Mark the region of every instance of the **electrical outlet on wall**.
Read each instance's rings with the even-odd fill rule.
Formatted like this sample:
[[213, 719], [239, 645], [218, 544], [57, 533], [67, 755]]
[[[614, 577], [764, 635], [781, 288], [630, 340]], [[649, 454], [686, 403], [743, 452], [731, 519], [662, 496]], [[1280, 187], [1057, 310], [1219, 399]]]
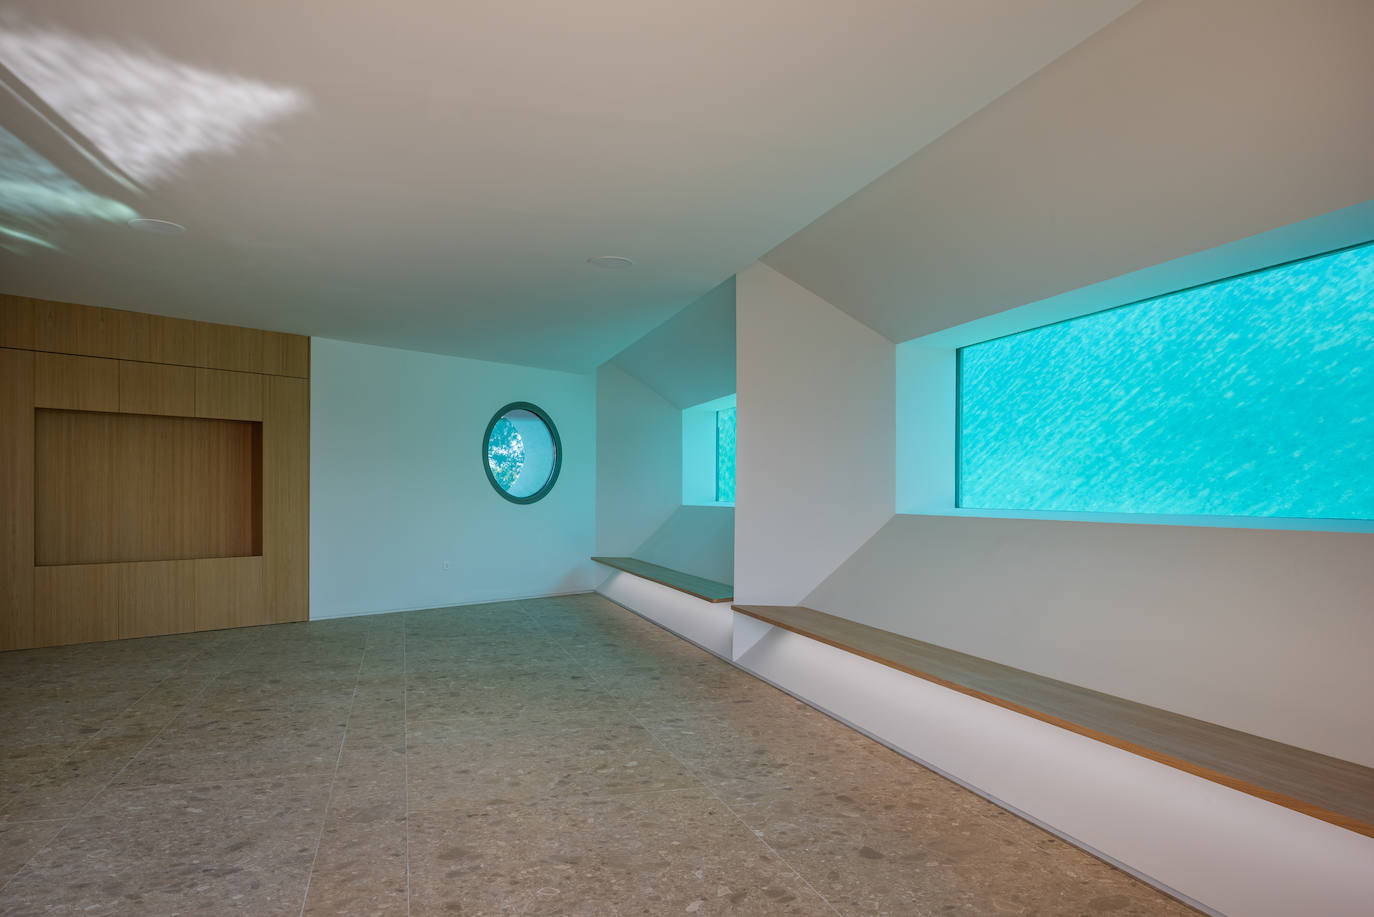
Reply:
[[441, 564], [441, 568], [444, 572], [450, 570], [451, 566], [451, 561], [442, 561]]

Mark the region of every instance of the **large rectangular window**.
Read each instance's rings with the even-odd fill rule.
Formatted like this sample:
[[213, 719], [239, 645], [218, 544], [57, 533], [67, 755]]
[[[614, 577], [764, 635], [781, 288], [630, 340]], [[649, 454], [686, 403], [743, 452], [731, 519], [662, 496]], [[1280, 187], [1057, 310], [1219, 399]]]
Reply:
[[958, 351], [958, 505], [982, 509], [1357, 519], [1374, 520], [1374, 244], [1295, 262], [966, 347]]
[[736, 407], [716, 411], [716, 502], [733, 503], [735, 499], [736, 414]]

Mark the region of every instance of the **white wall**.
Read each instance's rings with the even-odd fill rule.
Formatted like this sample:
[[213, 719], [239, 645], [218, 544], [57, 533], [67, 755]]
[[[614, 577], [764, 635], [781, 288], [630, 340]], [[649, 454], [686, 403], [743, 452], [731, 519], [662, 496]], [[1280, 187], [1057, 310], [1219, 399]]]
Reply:
[[666, 522], [682, 501], [682, 438], [681, 411], [649, 387], [609, 362], [598, 369], [596, 376], [597, 392], [596, 554], [603, 556], [628, 556]]
[[1342, 699], [1374, 697], [1374, 670], [1366, 662], [1374, 639], [1374, 543], [1369, 535], [1007, 519], [898, 515], [803, 602], [810, 607], [1063, 680], [1374, 767], [1374, 706]]
[[735, 594], [740, 603], [796, 604], [891, 516], [894, 504], [894, 344], [765, 265], [755, 264], [737, 276], [738, 402]]
[[728, 506], [693, 506], [679, 506], [665, 523], [632, 552], [633, 557], [720, 582], [729, 583], [734, 582], [735, 510]]
[[[596, 459], [594, 377], [314, 338], [312, 342], [311, 479], [311, 618], [319, 618], [590, 590], [597, 580], [593, 563]], [[564, 455], [559, 481], [548, 496], [532, 505], [517, 505], [498, 496], [483, 472], [482, 437], [492, 412], [517, 399], [533, 402], [548, 412], [559, 429]]]

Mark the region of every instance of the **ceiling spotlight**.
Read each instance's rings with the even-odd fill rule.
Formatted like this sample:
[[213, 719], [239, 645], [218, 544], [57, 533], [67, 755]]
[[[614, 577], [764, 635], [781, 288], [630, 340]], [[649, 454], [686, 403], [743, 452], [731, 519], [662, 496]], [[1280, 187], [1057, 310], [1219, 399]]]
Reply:
[[595, 256], [588, 259], [588, 263], [603, 269], [612, 270], [621, 270], [629, 268], [633, 266], [635, 262], [631, 259], [623, 256], [605, 255], [601, 256]]
[[146, 218], [135, 218], [127, 221], [127, 225], [131, 228], [139, 231], [156, 234], [183, 234], [187, 229], [181, 224], [165, 220]]

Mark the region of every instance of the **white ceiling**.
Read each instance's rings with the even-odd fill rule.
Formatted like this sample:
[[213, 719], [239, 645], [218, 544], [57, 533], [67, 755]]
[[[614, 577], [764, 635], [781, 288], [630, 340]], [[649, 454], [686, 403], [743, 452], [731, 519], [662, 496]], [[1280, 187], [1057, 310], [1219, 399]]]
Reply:
[[[1186, 266], [1192, 280], [1171, 269], [1152, 272], [1147, 286], [1115, 300], [1102, 289], [1069, 296], [1034, 312], [1044, 321], [1088, 312], [1374, 237], [1367, 215], [1334, 223], [1339, 232], [1297, 230], [1250, 248], [1258, 260], [1247, 263], [1215, 248], [1374, 199], [1374, 88], [1374, 2], [1246, 0], [1242, 14], [1234, 3], [1144, 2], [809, 225], [763, 258], [764, 262], [897, 343], [1207, 251]], [[985, 334], [990, 337], [1027, 327], [1018, 315], [1011, 325]]]
[[[227, 322], [362, 342], [578, 371], [600, 364], [818, 216], [1121, 14], [1134, 0], [875, 0], [849, 4], [787, 0], [675, 3], [616, 0], [455, 3], [437, 0], [168, 3], [161, 0], [26, 0], [0, 6], [0, 121], [0, 291]], [[186, 223], [184, 237], [132, 233], [123, 222], [134, 214]], [[630, 271], [598, 271], [585, 258], [623, 253], [639, 263]]]

